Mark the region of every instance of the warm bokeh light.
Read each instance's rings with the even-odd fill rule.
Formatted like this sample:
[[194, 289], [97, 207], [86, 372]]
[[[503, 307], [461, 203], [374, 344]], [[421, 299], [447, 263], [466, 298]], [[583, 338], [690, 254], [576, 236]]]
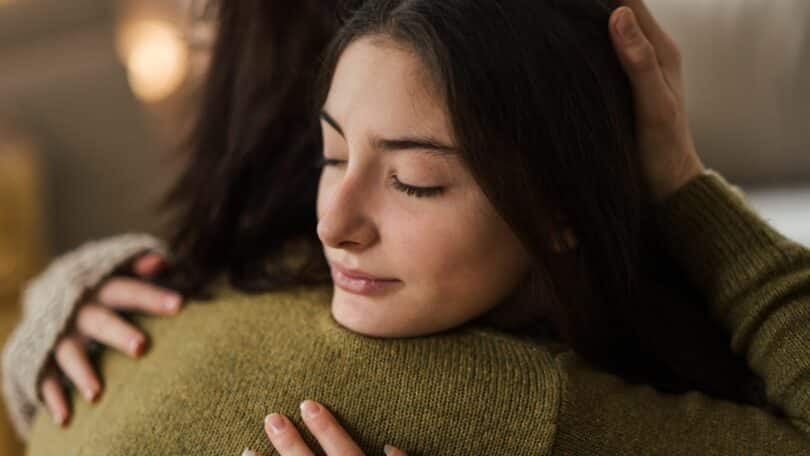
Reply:
[[176, 91], [184, 81], [188, 72], [189, 62], [189, 53], [186, 45], [178, 35], [174, 27], [164, 22], [149, 20], [135, 23], [125, 28], [120, 39], [119, 45], [127, 70], [129, 83], [136, 96], [145, 102], [157, 102], [167, 97]]

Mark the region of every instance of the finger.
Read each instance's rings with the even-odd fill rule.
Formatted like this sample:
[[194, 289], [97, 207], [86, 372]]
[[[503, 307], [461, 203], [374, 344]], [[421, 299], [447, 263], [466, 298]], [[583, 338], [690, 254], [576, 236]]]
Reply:
[[163, 316], [175, 315], [180, 309], [182, 302], [182, 297], [176, 292], [149, 284], [140, 280], [121, 277], [117, 277], [109, 280], [102, 286], [96, 294], [95, 299], [98, 303], [111, 308], [122, 310], [137, 310]]
[[164, 269], [166, 265], [165, 260], [162, 255], [155, 253], [149, 253], [136, 258], [132, 265], [133, 272], [139, 276], [145, 278], [152, 278]]
[[81, 392], [88, 401], [92, 403], [98, 396], [101, 390], [100, 383], [95, 374], [85, 352], [84, 346], [79, 336], [75, 334], [71, 334], [62, 338], [58, 343], [54, 353], [54, 357], [58, 366]]
[[282, 415], [276, 413], [266, 416], [264, 423], [265, 431], [274, 447], [279, 452], [280, 456], [312, 456], [313, 452], [309, 448], [303, 440], [300, 434], [293, 424], [288, 419]]
[[615, 11], [610, 21], [611, 37], [622, 65], [631, 81], [634, 89], [635, 100], [638, 105], [639, 119], [649, 125], [670, 125], [678, 111], [678, 106], [674, 91], [669, 85], [664, 76], [653, 47], [639, 27], [633, 11], [625, 7], [621, 7]]
[[55, 423], [60, 426], [64, 425], [69, 417], [69, 411], [66, 398], [58, 377], [56, 370], [52, 369], [43, 376], [40, 390], [42, 397], [48, 409], [52, 415]]
[[622, 4], [632, 9], [636, 16], [640, 26], [644, 33], [650, 40], [657, 53], [658, 58], [663, 66], [667, 68], [679, 67], [681, 63], [681, 56], [676, 44], [673, 40], [663, 29], [652, 14], [643, 0], [621, 0]]
[[242, 453], [241, 456], [262, 456], [259, 453], [254, 451], [247, 448], [245, 448]]
[[384, 452], [386, 456], [407, 456], [407, 454], [401, 450], [398, 449], [390, 445], [386, 444], [384, 448]]
[[78, 309], [75, 323], [77, 331], [84, 336], [115, 348], [122, 352], [136, 358], [146, 349], [146, 338], [143, 333], [112, 310], [97, 304], [85, 304]]
[[325, 452], [329, 455], [362, 455], [362, 451], [338, 422], [327, 408], [316, 402], [311, 400], [306, 400], [300, 404], [302, 416], [306, 425]]

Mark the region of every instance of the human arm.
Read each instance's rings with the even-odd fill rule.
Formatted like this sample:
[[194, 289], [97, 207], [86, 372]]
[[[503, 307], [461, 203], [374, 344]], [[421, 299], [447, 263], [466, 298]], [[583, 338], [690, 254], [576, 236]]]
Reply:
[[613, 13], [609, 27], [618, 55], [631, 79], [635, 92], [640, 157], [650, 195], [659, 206], [659, 219], [670, 251], [705, 296], [711, 313], [728, 331], [733, 352], [745, 356], [752, 370], [764, 380], [768, 402], [786, 415], [782, 417], [759, 408], [718, 400], [695, 391], [683, 395], [663, 394], [646, 385], [630, 385], [616, 377], [593, 368], [571, 351], [561, 352], [556, 359], [563, 389], [554, 454], [807, 454], [810, 449], [810, 385], [807, 378], [810, 349], [810, 251], [780, 235], [747, 206], [741, 194], [716, 173], [706, 170], [698, 157], [688, 128], [684, 106], [680, 56], [672, 40], [660, 29], [641, 0], [623, 0], [636, 13], [629, 15], [636, 27], [625, 41], [618, 32], [621, 16], [628, 13], [626, 7]]
[[[747, 205], [741, 192], [727, 183], [719, 174], [705, 169], [699, 158], [689, 129], [685, 106], [681, 56], [676, 44], [657, 23], [642, 0], [621, 0], [625, 6], [614, 11], [609, 22], [610, 34], [617, 52], [634, 88], [640, 159], [651, 197], [661, 206], [658, 217], [669, 251], [709, 302], [711, 314], [731, 333], [731, 348], [738, 356], [747, 354], [746, 344], [761, 330], [767, 333], [775, 323], [768, 320], [771, 311], [778, 313], [784, 308], [802, 308], [802, 304], [788, 305], [785, 301], [791, 298], [801, 301], [810, 281], [807, 249], [783, 236], [772, 228]], [[750, 367], [767, 383], [777, 381], [764, 375], [764, 353], [760, 350], [758, 359], [749, 354]], [[759, 344], [770, 345], [769, 340], [760, 340]], [[791, 359], [777, 359], [790, 365]], [[797, 339], [803, 334], [795, 332]], [[753, 328], [761, 323], [763, 328]], [[772, 392], [768, 387], [769, 400]]]
[[765, 382], [765, 392], [769, 403], [779, 408], [805, 432], [810, 434], [810, 384], [807, 380], [810, 369], [810, 250], [778, 232], [747, 205], [743, 193], [714, 171], [708, 171], [687, 184], [684, 189], [663, 203], [659, 216], [670, 254], [684, 269], [693, 284], [702, 292], [708, 303], [710, 313], [731, 334], [730, 347], [734, 353], [745, 357], [750, 367]]
[[[146, 311], [154, 310], [154, 297], [163, 295], [144, 283], [118, 277], [108, 279], [112, 273], [148, 251], [165, 255], [165, 249], [160, 241], [148, 235], [124, 235], [90, 243], [54, 261], [48, 269], [28, 284], [22, 298], [23, 315], [21, 320], [4, 347], [3, 358], [3, 390], [9, 414], [20, 437], [25, 439], [36, 407], [44, 401], [50, 410], [64, 422], [69, 414], [55, 368], [46, 372], [52, 353], [56, 354], [53, 365], [64, 371], [73, 383], [83, 390], [93, 388], [96, 397], [101, 387], [88, 363], [83, 341], [94, 339], [120, 349], [123, 338], [144, 337], [137, 329], [126, 323], [109, 309], [139, 308]], [[148, 257], [135, 263], [135, 273], [149, 274], [159, 265]]]
[[647, 385], [630, 385], [615, 376], [599, 371], [571, 352], [562, 352], [555, 358], [563, 387], [554, 454], [807, 454], [810, 450], [810, 304], [810, 251], [780, 235], [746, 205], [741, 195], [714, 172], [708, 171], [693, 179], [663, 203], [659, 211], [671, 251], [706, 296], [710, 312], [730, 333], [732, 351], [745, 357], [753, 371], [763, 379], [768, 402], [785, 414], [780, 416], [758, 408], [715, 399], [697, 391], [679, 395], [660, 393]]

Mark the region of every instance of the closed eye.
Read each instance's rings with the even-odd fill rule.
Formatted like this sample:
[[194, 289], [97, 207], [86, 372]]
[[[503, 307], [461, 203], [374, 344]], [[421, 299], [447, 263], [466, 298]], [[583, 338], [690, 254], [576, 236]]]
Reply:
[[396, 175], [392, 175], [392, 185], [397, 190], [407, 194], [407, 195], [419, 198], [438, 196], [444, 192], [444, 187], [421, 187], [409, 185], [402, 182], [398, 179]]
[[[411, 197], [421, 198], [437, 196], [443, 193], [445, 188], [440, 186], [434, 187], [423, 187], [410, 185], [400, 181], [396, 175], [391, 175], [392, 185], [396, 190], [404, 193]], [[319, 168], [323, 168], [329, 166], [341, 166], [345, 164], [347, 160], [332, 159], [320, 156], [315, 165]]]

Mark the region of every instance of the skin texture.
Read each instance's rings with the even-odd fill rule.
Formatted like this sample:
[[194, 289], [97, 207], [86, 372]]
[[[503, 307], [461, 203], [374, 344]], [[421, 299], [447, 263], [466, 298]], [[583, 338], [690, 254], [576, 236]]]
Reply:
[[[422, 147], [388, 151], [379, 141], [418, 137], [453, 148], [453, 138], [442, 98], [438, 96], [419, 58], [385, 37], [374, 36], [360, 39], [350, 45], [339, 60], [324, 109], [335, 124], [322, 120], [326, 158], [340, 161], [323, 167], [318, 196], [318, 233], [328, 260], [384, 278], [394, 278], [402, 281], [385, 293], [370, 296], [353, 293], [336, 286], [331, 308], [335, 320], [352, 331], [372, 336], [393, 337], [424, 335], [455, 327], [491, 309], [511, 293], [529, 270], [529, 255], [515, 235], [494, 209], [458, 156], [450, 151], [439, 155]], [[395, 180], [417, 187], [443, 187], [440, 195], [419, 197], [400, 191]]]

